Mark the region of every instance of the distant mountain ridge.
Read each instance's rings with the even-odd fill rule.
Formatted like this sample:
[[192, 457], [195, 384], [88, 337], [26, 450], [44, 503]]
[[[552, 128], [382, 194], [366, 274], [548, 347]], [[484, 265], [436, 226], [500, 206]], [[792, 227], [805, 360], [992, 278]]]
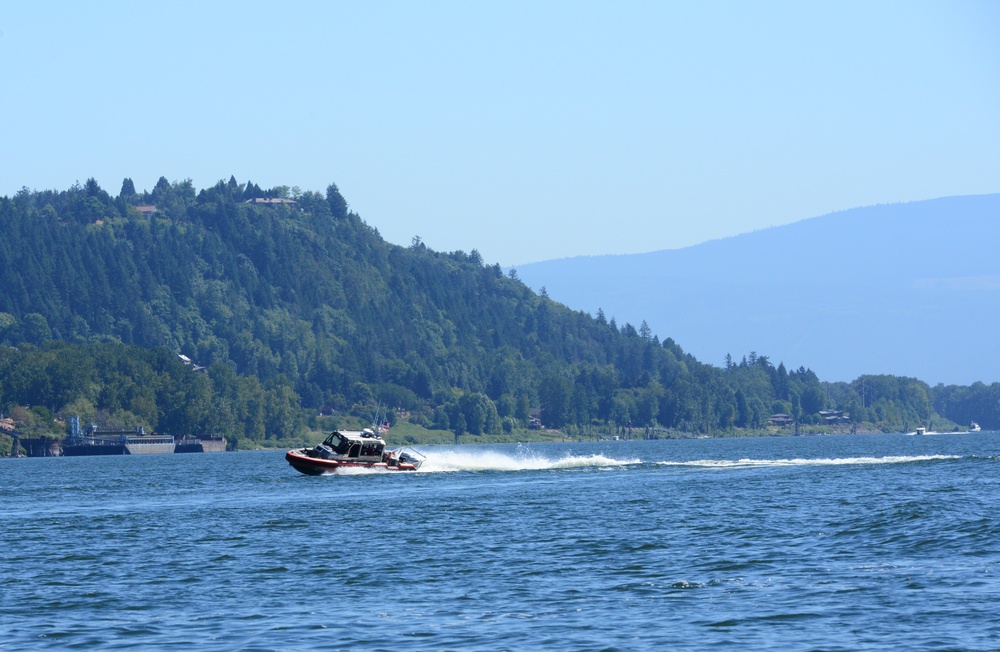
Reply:
[[965, 384], [1000, 380], [1000, 347], [993, 332], [1000, 313], [1000, 264], [996, 257], [996, 244], [1000, 239], [1000, 193], [856, 208], [681, 249], [633, 255], [585, 257], [547, 261], [517, 267], [518, 277], [536, 290], [544, 286], [550, 297], [575, 309], [603, 312], [621, 322], [647, 321], [651, 328], [680, 342], [700, 359], [720, 365], [728, 352], [737, 357], [752, 349], [793, 367], [805, 363], [827, 380], [849, 380], [867, 372], [913, 376], [932, 382]]

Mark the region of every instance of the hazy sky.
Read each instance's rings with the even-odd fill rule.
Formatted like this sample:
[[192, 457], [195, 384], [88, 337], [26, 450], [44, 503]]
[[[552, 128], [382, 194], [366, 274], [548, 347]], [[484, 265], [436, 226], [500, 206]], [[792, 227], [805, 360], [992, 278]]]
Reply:
[[516, 264], [574, 255], [641, 252], [678, 247], [861, 205], [1000, 191], [1000, 3], [991, 1], [737, 2], [483, 2], [61, 2], [0, 0], [0, 196], [21, 189], [65, 189], [92, 176], [113, 195], [130, 176], [138, 189], [151, 189], [161, 175], [172, 181], [190, 178], [199, 189], [228, 178], [321, 191], [334, 181], [355, 211], [391, 242], [407, 245], [417, 235], [437, 251], [478, 249], [487, 263]]

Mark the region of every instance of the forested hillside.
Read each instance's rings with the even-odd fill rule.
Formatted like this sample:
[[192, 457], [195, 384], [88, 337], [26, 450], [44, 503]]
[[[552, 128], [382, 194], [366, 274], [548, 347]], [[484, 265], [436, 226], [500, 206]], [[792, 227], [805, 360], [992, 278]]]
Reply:
[[[267, 190], [231, 179], [197, 192], [190, 182], [171, 183], [162, 177], [151, 192], [137, 192], [128, 178], [114, 197], [92, 180], [64, 191], [28, 191], [0, 200], [0, 318], [0, 413], [31, 412], [38, 422], [71, 415], [141, 423], [161, 431], [212, 432], [252, 442], [296, 437], [310, 414], [370, 416], [379, 403], [423, 426], [474, 435], [527, 428], [532, 409], [540, 408], [543, 425], [573, 434], [598, 428], [669, 428], [693, 433], [761, 429], [771, 414], [783, 411], [802, 423], [822, 424], [821, 409], [835, 407], [882, 428], [935, 420], [931, 389], [917, 380], [903, 379], [824, 386], [808, 368], [790, 371], [757, 354], [723, 369], [700, 363], [668, 337], [661, 341], [644, 322], [638, 327], [572, 310], [534, 292], [475, 252], [434, 252], [415, 237], [408, 248], [387, 243], [350, 208], [334, 184], [323, 194], [282, 187]], [[176, 358], [182, 354], [195, 363], [187, 367]]]

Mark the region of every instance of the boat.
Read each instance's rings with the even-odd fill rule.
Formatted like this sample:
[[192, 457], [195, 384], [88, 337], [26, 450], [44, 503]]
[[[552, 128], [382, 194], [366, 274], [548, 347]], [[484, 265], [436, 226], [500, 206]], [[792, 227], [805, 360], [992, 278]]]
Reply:
[[185, 435], [176, 440], [175, 448], [173, 452], [178, 453], [193, 453], [226, 452], [227, 440], [222, 435]]
[[121, 428], [100, 428], [92, 424], [83, 434], [76, 428], [62, 443], [62, 455], [69, 456], [158, 454], [174, 452], [175, 442], [173, 435], [146, 434], [142, 426]]
[[917, 435], [925, 435], [927, 430], [923, 427], [917, 427], [915, 433]]
[[969, 432], [979, 432], [982, 430], [981, 429], [978, 423], [973, 421], [970, 426], [969, 428]]
[[349, 469], [369, 469], [391, 471], [416, 471], [425, 459], [421, 454], [409, 448], [389, 449], [383, 439], [372, 430], [367, 428], [361, 431], [333, 431], [322, 443], [315, 446], [288, 450], [284, 458], [291, 466], [303, 474], [312, 475], [330, 474]]

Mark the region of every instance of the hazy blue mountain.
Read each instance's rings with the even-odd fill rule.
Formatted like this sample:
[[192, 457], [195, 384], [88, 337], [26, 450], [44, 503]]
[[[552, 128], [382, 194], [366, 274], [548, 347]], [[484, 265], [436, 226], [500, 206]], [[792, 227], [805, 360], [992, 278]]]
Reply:
[[552, 299], [595, 314], [599, 307], [619, 324], [647, 322], [656, 335], [674, 338], [699, 359], [721, 365], [727, 352], [737, 360], [752, 349], [790, 367], [809, 366], [824, 380], [850, 380], [864, 373], [885, 373], [918, 377], [929, 383], [963, 383], [1000, 381], [1000, 264], [996, 255], [1000, 236], [1000, 193], [858, 208], [681, 249], [633, 255], [582, 257], [541, 262], [517, 267], [518, 277], [536, 290], [544, 286]]

